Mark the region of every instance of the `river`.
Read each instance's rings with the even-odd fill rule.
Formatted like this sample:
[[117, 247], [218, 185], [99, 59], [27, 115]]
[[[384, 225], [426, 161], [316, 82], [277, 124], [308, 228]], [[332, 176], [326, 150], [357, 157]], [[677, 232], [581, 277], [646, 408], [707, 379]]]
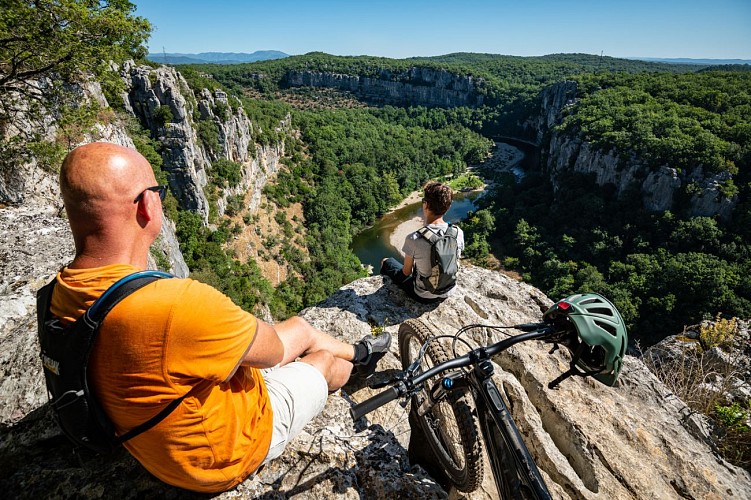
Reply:
[[[362, 231], [355, 236], [350, 248], [365, 266], [372, 266], [373, 272], [377, 273], [380, 267], [380, 261], [385, 257], [394, 257], [401, 260], [401, 256], [397, 248], [393, 247], [390, 242], [391, 236], [398, 226], [417, 217], [422, 217], [422, 208], [420, 202], [397, 209], [386, 214], [376, 221], [374, 225]], [[523, 161], [526, 154], [514, 145], [498, 142], [492, 156], [485, 164], [486, 169], [489, 163], [494, 169], [511, 171], [519, 180], [523, 175]], [[443, 219], [453, 223], [458, 223], [465, 218], [469, 212], [475, 210], [475, 200], [482, 194], [481, 190], [465, 193], [456, 193], [451, 208]]]

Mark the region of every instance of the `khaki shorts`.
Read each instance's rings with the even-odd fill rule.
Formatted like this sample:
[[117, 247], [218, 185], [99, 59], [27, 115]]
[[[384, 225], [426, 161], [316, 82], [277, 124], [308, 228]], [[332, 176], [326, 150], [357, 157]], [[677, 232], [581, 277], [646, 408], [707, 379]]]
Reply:
[[311, 365], [303, 362], [293, 362], [281, 367], [261, 370], [265, 381], [273, 413], [273, 432], [270, 447], [263, 465], [281, 455], [287, 443], [299, 434], [305, 426], [323, 410], [328, 396], [328, 385], [323, 375]]

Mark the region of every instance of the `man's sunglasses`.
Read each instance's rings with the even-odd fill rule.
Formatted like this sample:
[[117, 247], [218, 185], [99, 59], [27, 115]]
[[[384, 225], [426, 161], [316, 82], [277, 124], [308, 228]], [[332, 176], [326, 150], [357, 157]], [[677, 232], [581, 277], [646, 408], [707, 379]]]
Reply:
[[141, 198], [142, 198], [146, 191], [153, 191], [158, 193], [161, 201], [164, 201], [166, 195], [167, 185], [158, 185], [156, 186], [148, 187], [143, 191], [134, 199], [134, 203], [139, 202]]

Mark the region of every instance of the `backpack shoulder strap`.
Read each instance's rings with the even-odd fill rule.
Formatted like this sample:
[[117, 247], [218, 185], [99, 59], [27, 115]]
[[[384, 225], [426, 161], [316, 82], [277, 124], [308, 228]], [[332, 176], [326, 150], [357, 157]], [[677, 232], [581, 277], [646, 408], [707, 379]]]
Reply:
[[418, 233], [424, 238], [432, 244], [440, 237], [439, 235], [427, 226], [423, 226], [422, 228], [418, 230]]
[[[157, 279], [175, 277], [168, 273], [152, 270], [147, 270], [130, 274], [122, 278], [109, 287], [84, 314], [82, 318], [93, 333], [89, 348], [93, 347], [93, 338], [96, 334], [101, 323], [108, 313], [122, 300], [134, 292]], [[174, 400], [156, 415], [122, 435], [115, 437], [116, 444], [121, 444], [138, 435], [152, 428], [174, 411], [177, 407], [192, 391], [193, 390]]]
[[37, 291], [37, 319], [38, 331], [41, 331], [41, 329], [46, 322], [51, 319], [50, 307], [52, 295], [56, 282], [56, 277], [52, 277], [54, 278], [47, 284]]
[[106, 315], [122, 300], [132, 293], [146, 285], [158, 279], [175, 277], [173, 275], [161, 271], [151, 270], [147, 270], [133, 273], [122, 278], [109, 287], [94, 303], [83, 315], [83, 319], [90, 328], [97, 328]]

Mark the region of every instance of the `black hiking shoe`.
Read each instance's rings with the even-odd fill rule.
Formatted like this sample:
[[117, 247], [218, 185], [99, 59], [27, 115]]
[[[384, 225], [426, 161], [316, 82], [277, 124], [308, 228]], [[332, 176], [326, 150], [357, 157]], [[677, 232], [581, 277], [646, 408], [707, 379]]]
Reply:
[[357, 343], [364, 346], [367, 350], [367, 356], [362, 360], [355, 363], [358, 374], [363, 378], [369, 378], [376, 370], [377, 364], [385, 355], [389, 350], [391, 343], [391, 334], [386, 331], [377, 336], [368, 335]]

